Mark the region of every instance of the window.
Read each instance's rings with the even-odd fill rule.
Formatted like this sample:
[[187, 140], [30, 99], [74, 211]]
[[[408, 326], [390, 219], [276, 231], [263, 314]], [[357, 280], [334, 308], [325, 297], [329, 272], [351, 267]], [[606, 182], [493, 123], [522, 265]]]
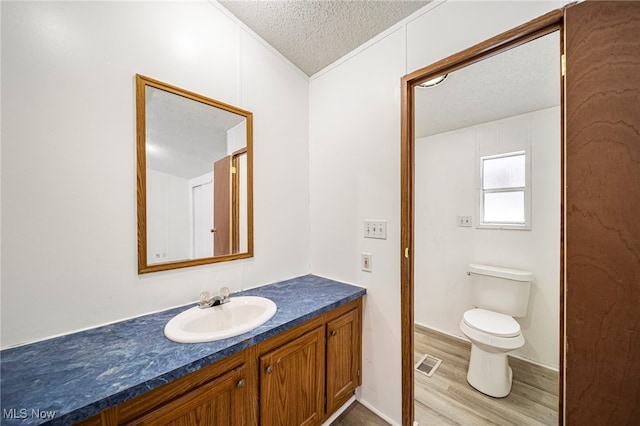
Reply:
[[530, 193], [529, 162], [527, 150], [496, 155], [480, 157], [480, 210], [479, 227], [493, 228], [530, 229]]

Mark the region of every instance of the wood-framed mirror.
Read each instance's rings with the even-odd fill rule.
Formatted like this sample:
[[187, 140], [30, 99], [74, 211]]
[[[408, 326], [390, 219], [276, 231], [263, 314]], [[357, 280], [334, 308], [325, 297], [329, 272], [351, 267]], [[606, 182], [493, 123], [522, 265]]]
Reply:
[[253, 138], [252, 113], [239, 108], [157, 80], [136, 74], [137, 166], [138, 274], [146, 273], [253, 257], [253, 184], [252, 180]]

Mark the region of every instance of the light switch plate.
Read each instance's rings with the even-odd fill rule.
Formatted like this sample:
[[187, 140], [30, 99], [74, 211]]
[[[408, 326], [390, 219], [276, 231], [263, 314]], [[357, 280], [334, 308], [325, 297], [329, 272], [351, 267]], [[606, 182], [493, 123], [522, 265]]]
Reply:
[[364, 238], [386, 239], [386, 226], [387, 222], [384, 220], [365, 220], [364, 223]]

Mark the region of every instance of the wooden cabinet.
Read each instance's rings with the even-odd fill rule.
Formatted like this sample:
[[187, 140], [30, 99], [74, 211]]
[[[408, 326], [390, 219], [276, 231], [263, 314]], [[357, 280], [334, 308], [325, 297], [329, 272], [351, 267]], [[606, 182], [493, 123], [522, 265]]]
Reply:
[[113, 426], [118, 425], [141, 426], [149, 425], [194, 426], [227, 426], [248, 425], [275, 426], [320, 425], [352, 396], [361, 382], [361, 325], [362, 299], [359, 298], [215, 363], [105, 411], [79, 424], [83, 426]]
[[260, 371], [260, 417], [262, 426], [298, 425], [318, 425], [324, 416], [324, 350], [325, 346], [323, 326], [317, 328], [261, 356], [259, 361]]
[[233, 426], [246, 424], [244, 409], [244, 399], [247, 387], [244, 377], [245, 369], [244, 365], [189, 392], [184, 395], [169, 402], [133, 421], [124, 423], [129, 426], [163, 425], [184, 426], [200, 425], [205, 426]]
[[360, 310], [356, 307], [328, 321], [326, 328], [326, 377], [327, 413], [332, 413], [347, 401], [354, 392], [356, 387], [360, 385], [361, 341]]
[[259, 362], [260, 416], [260, 426], [280, 425], [303, 426], [320, 425], [349, 399], [361, 383], [361, 326], [362, 298], [341, 306], [280, 335], [266, 341], [258, 345]]

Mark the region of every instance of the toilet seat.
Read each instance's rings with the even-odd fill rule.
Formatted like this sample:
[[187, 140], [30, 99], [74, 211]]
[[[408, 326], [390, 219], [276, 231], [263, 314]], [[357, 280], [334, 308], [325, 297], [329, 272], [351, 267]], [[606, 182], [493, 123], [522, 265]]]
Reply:
[[521, 330], [518, 322], [510, 316], [482, 309], [477, 308], [466, 311], [463, 316], [463, 322], [472, 329], [495, 336], [508, 338], [520, 335]]

